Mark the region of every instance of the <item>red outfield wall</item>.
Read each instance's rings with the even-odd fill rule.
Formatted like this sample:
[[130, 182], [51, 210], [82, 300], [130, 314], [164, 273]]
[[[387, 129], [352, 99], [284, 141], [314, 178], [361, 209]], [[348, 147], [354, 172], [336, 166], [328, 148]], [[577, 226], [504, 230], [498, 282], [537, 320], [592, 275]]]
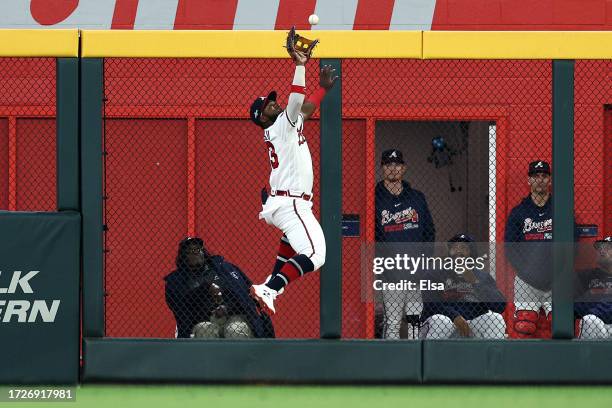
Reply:
[[55, 91], [56, 79], [55, 58], [0, 58], [0, 209], [28, 211], [52, 211], [56, 210], [55, 121], [55, 108], [56, 100]]
[[[260, 188], [266, 184], [269, 164], [260, 131], [245, 119], [252, 98], [272, 88], [278, 89], [284, 104], [292, 67], [285, 61], [245, 60], [146, 60], [108, 59], [105, 64], [107, 166], [106, 171], [106, 222], [109, 226], [106, 258], [107, 336], [172, 337], [175, 324], [163, 301], [163, 276], [172, 270], [178, 240], [186, 234], [200, 234], [214, 252], [221, 252], [256, 281], [263, 279], [271, 270], [280, 234], [257, 218]], [[376, 119], [437, 120], [496, 120], [498, 133], [497, 166], [497, 238], [501, 241], [506, 213], [527, 193], [524, 173], [528, 160], [551, 157], [551, 70], [549, 61], [454, 61], [346, 60], [343, 65], [344, 133], [343, 143], [344, 213], [360, 214], [363, 221], [360, 238], [344, 238], [343, 299], [344, 337], [369, 337], [372, 333], [372, 310], [361, 302], [360, 252], [362, 243], [373, 239], [372, 214], [374, 175], [374, 124]], [[53, 72], [31, 81], [45, 85], [24, 87], [23, 61], [2, 60], [2, 74], [0, 124], [0, 206], [7, 209], [12, 199], [18, 204], [29, 196], [29, 209], [54, 209], [54, 125], [47, 117], [53, 117], [54, 66], [48, 67]], [[610, 169], [610, 126], [605, 127], [605, 104], [612, 103], [612, 62], [578, 62], [576, 68], [576, 206], [578, 222], [610, 226]], [[281, 297], [275, 322], [279, 337], [318, 337], [318, 280], [316, 274], [296, 283]], [[312, 152], [318, 178], [318, 121], [308, 122], [305, 133]], [[309, 70], [309, 89], [315, 89], [315, 62]], [[501, 284], [508, 288], [510, 274], [497, 274]], [[26, 111], [35, 119], [18, 119]], [[315, 210], [319, 202], [315, 191]], [[36, 64], [51, 64], [47, 59]]]

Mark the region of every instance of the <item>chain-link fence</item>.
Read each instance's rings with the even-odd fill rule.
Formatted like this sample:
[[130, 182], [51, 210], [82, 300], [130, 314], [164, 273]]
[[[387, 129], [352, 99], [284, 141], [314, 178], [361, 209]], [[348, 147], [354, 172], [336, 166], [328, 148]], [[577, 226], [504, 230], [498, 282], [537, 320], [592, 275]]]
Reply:
[[56, 60], [52, 58], [0, 58], [0, 209], [15, 211], [54, 211], [56, 207], [56, 139], [55, 135], [56, 89]]
[[612, 334], [612, 243], [606, 243], [605, 238], [612, 235], [612, 81], [610, 74], [612, 70], [612, 60], [581, 60], [575, 62], [575, 133], [574, 154], [575, 210], [581, 235], [585, 236], [577, 252], [576, 262], [575, 293], [576, 335], [584, 339], [609, 339]]
[[[347, 59], [342, 61], [343, 182], [342, 336], [346, 338], [421, 339], [460, 338], [551, 338], [552, 300], [552, 60], [463, 60]], [[251, 283], [262, 283], [275, 267], [276, 259], [293, 256], [281, 233], [260, 219], [262, 188], [268, 184], [271, 153], [264, 142], [263, 131], [246, 118], [253, 99], [278, 89], [280, 105], [285, 107], [294, 70], [290, 61], [257, 59], [161, 59], [107, 58], [104, 63], [105, 238], [106, 335], [112, 337], [253, 337], [314, 338], [319, 336], [319, 281], [316, 273], [292, 283], [276, 302], [277, 312], [270, 320], [247, 294]], [[610, 97], [605, 74], [610, 62], [576, 62], [576, 221], [583, 236], [587, 224], [598, 225], [597, 238], [610, 233], [610, 190]], [[433, 268], [415, 267], [414, 272], [394, 277], [372, 273], [372, 258], [364, 262], [364, 253], [376, 258], [399, 255], [450, 262], [452, 267], [433, 262]], [[317, 115], [303, 126], [315, 169], [313, 211], [318, 217], [320, 125]], [[318, 61], [308, 63], [307, 89], [316, 90]], [[468, 257], [478, 261], [478, 267], [456, 267]], [[592, 131], [601, 139], [593, 144]], [[404, 287], [390, 286], [403, 280]]]
[[[225, 314], [234, 327], [242, 325], [231, 318], [261, 323], [260, 315], [255, 316], [253, 301], [248, 296], [249, 282], [262, 283], [273, 270], [282, 233], [257, 218], [262, 208], [261, 189], [268, 184], [270, 163], [262, 129], [246, 119], [252, 100], [273, 90], [279, 91], [279, 103], [285, 106], [293, 76], [293, 65], [281, 60], [213, 59], [106, 59], [104, 64], [105, 224], [107, 228], [105, 253], [106, 331], [107, 336], [172, 337], [183, 319], [189, 324], [218, 319], [217, 314]], [[319, 336], [319, 282], [316, 274], [298, 281], [279, 297], [273, 323], [276, 337], [315, 338]], [[207, 253], [225, 258], [205, 258], [220, 264], [213, 268], [217, 273], [205, 272], [207, 263], [193, 275], [188, 274], [178, 253], [179, 241], [188, 236], [201, 237]], [[316, 117], [303, 127], [312, 156], [316, 187], [319, 173], [319, 125]], [[311, 61], [307, 73], [307, 88], [316, 90], [317, 62]], [[218, 325], [200, 329], [197, 336], [225, 335]], [[209, 295], [213, 283], [220, 287], [220, 295]], [[317, 215], [319, 198], [315, 191], [313, 209]], [[198, 286], [196, 291], [182, 291], [186, 284]], [[179, 329], [179, 336], [189, 336], [191, 330]], [[221, 284], [228, 273], [236, 279]], [[265, 330], [252, 336], [270, 335], [270, 330]]]
[[[344, 213], [358, 212], [362, 223], [361, 242], [376, 244], [376, 257], [383, 253], [388, 257], [401, 253], [414, 257], [484, 257], [486, 265], [482, 270], [459, 274], [454, 271], [425, 271], [399, 276], [394, 284], [403, 279], [417, 284], [411, 289], [378, 289], [373, 283], [376, 278], [355, 279], [361, 247], [345, 236], [344, 251], [343, 290], [354, 295], [360, 293], [358, 285], [366, 285], [365, 303], [344, 311], [344, 335], [348, 337], [409, 338], [442, 338], [468, 336], [490, 338], [550, 336], [550, 277], [537, 291], [529, 283], [515, 277], [516, 269], [507, 263], [502, 244], [506, 238], [517, 243], [529, 239], [546, 240], [551, 237], [536, 236], [552, 216], [548, 203], [533, 219], [539, 225], [533, 235], [514, 226], [532, 216], [522, 208], [535, 212], [530, 196], [538, 182], [548, 194], [550, 181], [529, 178], [529, 163], [537, 161], [550, 163], [552, 134], [552, 61], [471, 61], [455, 60], [421, 61], [396, 59], [392, 60], [343, 60], [343, 116], [352, 121], [344, 127]], [[532, 332], [525, 336], [514, 329], [525, 313], [531, 321]], [[431, 286], [418, 287], [422, 280], [442, 282], [446, 288], [442, 291], [431, 290]], [[416, 245], [425, 242], [444, 243], [452, 238], [456, 241], [474, 241], [449, 245]], [[515, 302], [520, 302], [519, 319], [515, 318]], [[512, 248], [524, 259], [524, 248]], [[511, 226], [513, 234], [503, 236]], [[515, 216], [511, 220], [510, 213], [516, 207]], [[366, 171], [354, 171], [358, 166]]]

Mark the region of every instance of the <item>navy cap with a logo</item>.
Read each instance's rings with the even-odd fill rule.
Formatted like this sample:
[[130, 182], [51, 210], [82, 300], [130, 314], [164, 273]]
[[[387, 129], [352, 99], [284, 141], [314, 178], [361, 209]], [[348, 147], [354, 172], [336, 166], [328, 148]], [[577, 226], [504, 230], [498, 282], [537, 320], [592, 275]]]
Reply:
[[450, 250], [450, 248], [453, 243], [462, 242], [468, 243], [470, 249], [470, 253], [473, 255], [477, 253], [477, 249], [476, 247], [475, 240], [471, 235], [463, 233], [460, 233], [455, 235], [448, 240], [447, 246]]
[[385, 165], [391, 163], [395, 163], [404, 164], [403, 155], [401, 151], [396, 149], [391, 149], [384, 151], [382, 154], [381, 161], [381, 165]]
[[260, 118], [263, 111], [265, 107], [269, 101], [276, 101], [277, 95], [276, 91], [272, 91], [266, 96], [262, 96], [255, 99], [250, 108], [250, 117], [253, 122], [258, 125], [261, 126]]
[[462, 234], [457, 234], [449, 239], [448, 243], [455, 242], [475, 242], [474, 238], [467, 234], [461, 233]]
[[550, 166], [548, 162], [540, 160], [536, 161], [534, 161], [529, 164], [529, 168], [528, 175], [531, 176], [540, 173], [546, 174], [550, 175], [551, 173]]

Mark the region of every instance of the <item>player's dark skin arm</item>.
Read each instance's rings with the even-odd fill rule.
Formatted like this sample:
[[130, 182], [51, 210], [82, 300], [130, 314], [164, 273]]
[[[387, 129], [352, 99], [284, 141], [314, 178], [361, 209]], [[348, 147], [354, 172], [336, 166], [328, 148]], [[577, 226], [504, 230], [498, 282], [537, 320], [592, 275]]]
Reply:
[[[327, 91], [329, 91], [334, 85], [338, 78], [335, 74], [335, 70], [330, 65], [326, 65], [321, 69], [319, 77], [319, 85]], [[301, 112], [305, 120], [309, 119], [313, 114], [316, 109], [315, 104], [307, 100], [302, 104]]]

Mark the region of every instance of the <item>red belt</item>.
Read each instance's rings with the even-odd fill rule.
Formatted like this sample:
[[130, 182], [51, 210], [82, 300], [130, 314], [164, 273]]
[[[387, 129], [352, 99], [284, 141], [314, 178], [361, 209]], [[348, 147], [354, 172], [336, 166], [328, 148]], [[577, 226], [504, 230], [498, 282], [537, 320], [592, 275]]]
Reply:
[[271, 194], [271, 196], [281, 196], [299, 198], [309, 201], [312, 199], [312, 195], [303, 193], [299, 194], [293, 194], [288, 191], [278, 190]]

